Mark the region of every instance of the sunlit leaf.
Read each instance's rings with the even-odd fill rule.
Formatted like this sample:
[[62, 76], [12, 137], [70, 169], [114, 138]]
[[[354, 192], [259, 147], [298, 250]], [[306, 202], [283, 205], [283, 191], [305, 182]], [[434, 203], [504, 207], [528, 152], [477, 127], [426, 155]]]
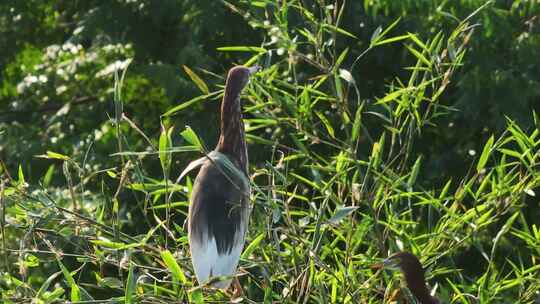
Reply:
[[208, 87], [204, 81], [194, 72], [188, 67], [186, 65], [182, 65], [184, 70], [188, 75], [191, 79], [204, 94], [209, 94], [209, 90]]
[[341, 207], [337, 207], [332, 216], [328, 221], [330, 223], [335, 225], [358, 209], [360, 207], [354, 206], [339, 206]]
[[488, 160], [491, 153], [494, 141], [494, 139], [493, 134], [488, 140], [484, 146], [483, 150], [478, 161], [476, 169], [477, 169], [477, 172], [480, 172], [485, 166]]
[[187, 280], [180, 266], [170, 251], [166, 250], [160, 253], [162, 259], [165, 264], [169, 270], [172, 274], [174, 278], [178, 280], [181, 284], [186, 284]]

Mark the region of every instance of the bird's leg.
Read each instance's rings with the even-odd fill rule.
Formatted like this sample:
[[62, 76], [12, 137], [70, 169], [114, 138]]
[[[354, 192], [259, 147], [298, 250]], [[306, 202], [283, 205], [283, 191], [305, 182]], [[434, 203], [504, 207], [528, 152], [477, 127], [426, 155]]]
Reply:
[[243, 290], [240, 283], [238, 279], [238, 277], [234, 277], [232, 284], [233, 291], [232, 298], [238, 298], [242, 296], [243, 296]]

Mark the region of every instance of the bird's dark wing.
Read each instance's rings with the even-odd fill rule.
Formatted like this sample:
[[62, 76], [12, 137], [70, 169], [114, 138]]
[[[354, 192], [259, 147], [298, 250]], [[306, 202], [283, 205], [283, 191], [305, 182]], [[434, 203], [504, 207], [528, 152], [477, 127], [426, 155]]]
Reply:
[[230, 175], [225, 177], [224, 170], [219, 169], [208, 159], [202, 166], [196, 179], [192, 191], [189, 216], [189, 230], [192, 238], [197, 238], [199, 242], [211, 237], [215, 237], [218, 253], [227, 253], [231, 251], [235, 240], [235, 234], [243, 228], [244, 231], [247, 219], [246, 215], [249, 209], [248, 198], [246, 194], [249, 190], [245, 186], [240, 179]]

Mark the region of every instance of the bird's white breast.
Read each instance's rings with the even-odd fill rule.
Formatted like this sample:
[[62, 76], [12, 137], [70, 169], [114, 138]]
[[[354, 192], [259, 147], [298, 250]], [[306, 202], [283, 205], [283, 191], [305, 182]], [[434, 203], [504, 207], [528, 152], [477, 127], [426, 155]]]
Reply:
[[[203, 284], [213, 277], [226, 276], [230, 277], [235, 275], [236, 270], [244, 244], [245, 239], [244, 237], [245, 229], [243, 226], [241, 230], [236, 232], [234, 243], [230, 252], [228, 251], [221, 253], [218, 252], [215, 238], [212, 236], [203, 238], [202, 241], [190, 237], [190, 252], [195, 273], [199, 284]], [[232, 278], [231, 278], [213, 282], [212, 285], [217, 288], [225, 289], [230, 285]]]

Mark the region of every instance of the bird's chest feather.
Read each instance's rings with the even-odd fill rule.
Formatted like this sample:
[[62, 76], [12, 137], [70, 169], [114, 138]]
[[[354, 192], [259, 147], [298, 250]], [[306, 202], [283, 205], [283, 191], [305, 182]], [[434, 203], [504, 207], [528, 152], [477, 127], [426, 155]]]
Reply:
[[220, 253], [226, 253], [232, 251], [236, 243], [243, 240], [249, 217], [249, 188], [239, 179], [232, 175], [226, 175], [223, 171], [216, 167], [212, 162], [208, 161], [201, 168], [193, 187], [190, 206], [189, 227], [190, 237], [196, 241], [203, 243], [211, 239], [215, 240], [216, 249]]

